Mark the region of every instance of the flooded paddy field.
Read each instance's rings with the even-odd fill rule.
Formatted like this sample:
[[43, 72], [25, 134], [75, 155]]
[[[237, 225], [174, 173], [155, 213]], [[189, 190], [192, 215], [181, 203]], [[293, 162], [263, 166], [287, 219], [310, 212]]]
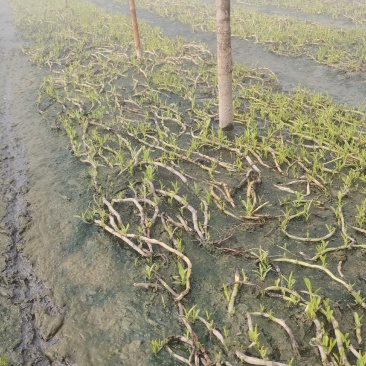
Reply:
[[[195, 18], [201, 2], [137, 1], [143, 52], [142, 60], [135, 56], [127, 4], [105, 0], [63, 2], [50, 0], [0, 0], [2, 27], [0, 65], [1, 84], [0, 125], [1, 180], [0, 267], [0, 364], [22, 365], [366, 365], [364, 342], [366, 227], [366, 129], [363, 43], [346, 48], [344, 39], [337, 38], [333, 46], [344, 52], [335, 60], [325, 41], [321, 45], [324, 58], [320, 63], [318, 44], [306, 45], [297, 54], [287, 40], [277, 41], [270, 47], [259, 27], [249, 37], [238, 31], [233, 39], [235, 130], [225, 133], [218, 128], [215, 46], [211, 15], [213, 2], [205, 2], [204, 20]], [[188, 18], [181, 7], [182, 3], [191, 12]], [[350, 29], [363, 30], [356, 21]]]

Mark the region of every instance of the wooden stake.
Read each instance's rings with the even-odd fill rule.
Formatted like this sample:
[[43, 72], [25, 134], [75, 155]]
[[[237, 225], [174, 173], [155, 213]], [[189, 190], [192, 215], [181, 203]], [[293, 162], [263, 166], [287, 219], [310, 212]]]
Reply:
[[131, 17], [133, 30], [135, 46], [136, 50], [137, 57], [140, 58], [142, 57], [142, 51], [141, 47], [139, 34], [138, 27], [137, 18], [136, 14], [135, 1], [133, 0], [129, 0], [129, 4]]

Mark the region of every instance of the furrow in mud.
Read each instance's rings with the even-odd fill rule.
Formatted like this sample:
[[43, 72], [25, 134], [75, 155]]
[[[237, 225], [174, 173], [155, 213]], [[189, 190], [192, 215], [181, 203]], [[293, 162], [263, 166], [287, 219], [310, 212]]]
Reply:
[[[21, 93], [19, 80], [23, 76], [16, 67], [16, 60], [19, 56], [19, 47], [9, 16], [6, 5], [0, 3], [3, 10], [2, 19], [2, 34], [6, 37], [0, 40], [2, 53], [0, 60], [2, 70], [0, 84], [1, 111], [0, 116], [0, 162], [1, 192], [3, 199], [0, 221], [2, 237], [1, 255], [5, 259], [2, 269], [0, 286], [7, 301], [0, 302], [0, 314], [5, 314], [1, 320], [3, 324], [12, 324], [16, 331], [12, 341], [8, 341], [6, 332], [2, 333], [0, 341], [0, 355], [11, 356], [10, 362], [15, 364], [34, 365], [51, 365], [44, 352], [48, 346], [55, 342], [55, 332], [62, 322], [63, 316], [62, 311], [55, 305], [47, 294], [45, 286], [34, 274], [31, 263], [22, 253], [26, 243], [23, 239], [23, 234], [31, 220], [27, 208], [26, 194], [28, 189], [28, 180], [27, 176], [28, 164], [25, 150], [15, 130], [16, 121], [13, 117], [13, 111], [23, 107], [14, 103], [14, 95]], [[45, 330], [35, 323], [39, 313], [57, 320], [54, 325]], [[9, 314], [9, 308], [14, 310]]]
[[[262, 68], [268, 68], [275, 73], [285, 90], [291, 90], [300, 86], [304, 87], [312, 91], [328, 94], [333, 98], [335, 102], [347, 104], [351, 106], [358, 106], [366, 104], [366, 90], [365, 85], [366, 79], [360, 73], [346, 72], [341, 72], [308, 59], [287, 57], [277, 55], [265, 49], [264, 45], [259, 44], [233, 37], [232, 39], [233, 59], [235, 63], [247, 65], [251, 67], [256, 66]], [[139, 21], [144, 21], [154, 26], [159, 26], [166, 35], [172, 37], [181, 37], [190, 41], [201, 42], [207, 45], [211, 52], [216, 53], [216, 38], [215, 34], [211, 32], [193, 31], [191, 27], [178, 22], [174, 22], [166, 18], [142, 9], [137, 9]], [[106, 9], [111, 12], [117, 12], [129, 15], [129, 9], [127, 4], [120, 4], [116, 3], [111, 0], [89, 0], [93, 3]]]

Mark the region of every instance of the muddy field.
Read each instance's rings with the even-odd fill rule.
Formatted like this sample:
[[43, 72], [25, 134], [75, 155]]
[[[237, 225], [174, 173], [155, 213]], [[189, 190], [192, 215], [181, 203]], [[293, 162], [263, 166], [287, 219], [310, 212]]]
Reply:
[[[366, 307], [366, 273], [364, 265], [366, 254], [366, 156], [365, 73], [361, 61], [359, 70], [320, 63], [305, 57], [293, 57], [276, 53], [267, 45], [237, 34], [233, 39], [235, 106], [235, 130], [225, 135], [218, 130], [215, 77], [215, 33], [178, 21], [171, 4], [172, 14], [161, 15], [158, 0], [152, 9], [137, 1], [145, 61], [138, 62], [134, 55], [126, 2], [109, 0], [71, 1], [67, 10], [62, 2], [31, 1], [26, 6], [17, 0], [0, 0], [0, 191], [0, 365], [189, 365], [366, 365], [363, 319]], [[269, 4], [254, 5], [237, 1], [234, 5], [273, 16], [291, 16], [305, 22], [315, 22], [333, 27], [362, 30], [364, 26], [347, 18], [333, 18]], [[201, 1], [211, 7], [214, 1]]]

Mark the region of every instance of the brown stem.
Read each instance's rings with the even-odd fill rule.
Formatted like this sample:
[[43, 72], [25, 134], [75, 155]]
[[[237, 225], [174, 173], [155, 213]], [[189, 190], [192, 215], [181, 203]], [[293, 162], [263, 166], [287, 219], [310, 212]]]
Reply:
[[288, 364], [272, 361], [261, 359], [245, 355], [245, 354], [239, 351], [236, 351], [235, 353], [238, 358], [243, 362], [245, 362], [251, 365], [266, 366], [289, 366]]
[[199, 227], [198, 223], [197, 212], [195, 208], [194, 208], [186, 202], [178, 195], [173, 192], [168, 192], [163, 190], [157, 189], [156, 192], [169, 197], [173, 198], [191, 212], [193, 224], [195, 230], [201, 240], [204, 240], [204, 236]]

